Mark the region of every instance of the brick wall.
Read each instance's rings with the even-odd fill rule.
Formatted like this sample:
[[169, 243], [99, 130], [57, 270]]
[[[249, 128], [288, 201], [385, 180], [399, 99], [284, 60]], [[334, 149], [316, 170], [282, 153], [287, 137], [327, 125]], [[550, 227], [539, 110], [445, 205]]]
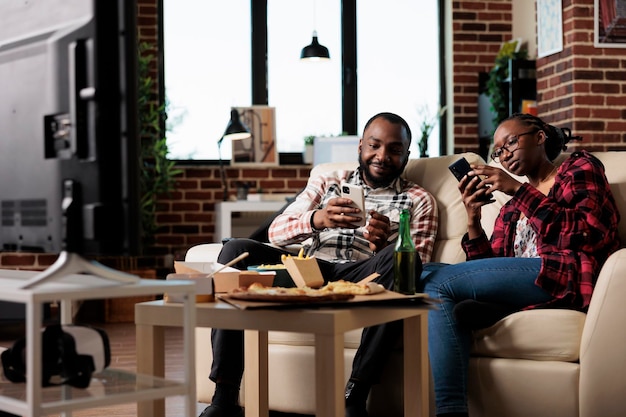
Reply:
[[510, 40], [512, 36], [512, 5], [510, 0], [494, 0], [490, 1], [452, 1], [452, 15], [453, 78], [454, 110], [454, 153], [470, 151], [478, 152], [478, 73], [487, 72], [492, 68], [495, 57], [503, 42]]
[[[223, 200], [223, 193], [219, 168], [208, 166], [181, 166], [184, 172], [177, 181], [177, 190], [171, 196], [160, 199], [157, 219], [160, 229], [157, 239], [157, 245], [170, 248], [171, 253], [179, 252], [176, 257], [181, 257], [186, 249], [196, 244], [214, 241], [215, 225], [215, 203]], [[260, 189], [265, 193], [296, 193], [306, 185], [310, 172], [310, 166], [298, 165], [300, 166], [283, 166], [272, 168], [250, 168], [226, 167], [226, 174], [230, 199], [235, 198], [237, 183], [249, 183], [249, 193], [255, 193]]]
[[624, 48], [594, 48], [594, 0], [563, 0], [563, 20], [564, 48], [562, 52], [537, 60], [538, 75], [538, 108], [540, 115], [548, 121], [569, 127], [585, 138], [580, 146], [590, 150], [622, 150], [626, 148], [626, 56]]

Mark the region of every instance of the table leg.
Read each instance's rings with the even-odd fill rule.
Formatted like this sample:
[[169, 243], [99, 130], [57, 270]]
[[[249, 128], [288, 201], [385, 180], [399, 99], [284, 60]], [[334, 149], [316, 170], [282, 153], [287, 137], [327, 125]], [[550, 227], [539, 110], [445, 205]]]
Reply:
[[429, 417], [429, 367], [427, 339], [427, 321], [428, 313], [427, 311], [417, 316], [404, 319], [404, 338], [403, 342], [404, 370], [415, 370], [411, 372], [404, 372], [404, 416]]
[[268, 388], [268, 331], [260, 331], [244, 330], [245, 355], [244, 391], [245, 417], [268, 417], [269, 413]]
[[[144, 325], [136, 325], [136, 344], [137, 374], [151, 375], [159, 377], [164, 377], [165, 372], [164, 357], [164, 327], [160, 326]], [[158, 399], [153, 401], [141, 401], [137, 403], [137, 417], [161, 417], [165, 416], [165, 399]]]
[[343, 334], [338, 334], [327, 335], [315, 334], [315, 378], [316, 400], [316, 417], [330, 417], [343, 416], [345, 412], [344, 385], [345, 381], [344, 368], [344, 345]]

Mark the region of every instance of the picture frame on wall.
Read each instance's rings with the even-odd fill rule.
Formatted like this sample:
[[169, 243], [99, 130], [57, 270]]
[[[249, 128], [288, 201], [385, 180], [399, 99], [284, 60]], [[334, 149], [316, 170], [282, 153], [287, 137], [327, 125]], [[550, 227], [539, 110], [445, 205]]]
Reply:
[[250, 129], [251, 136], [244, 139], [238, 139], [232, 140], [232, 150], [231, 165], [236, 166], [275, 166], [279, 164], [279, 160], [276, 142], [275, 107], [260, 105], [253, 105], [244, 107], [234, 107], [239, 113], [241, 122]]
[[562, 0], [537, 0], [537, 55], [539, 58], [551, 55], [563, 51], [563, 34], [562, 11]]
[[596, 47], [611, 48], [622, 48], [626, 47], [626, 0], [594, 0], [594, 44]]

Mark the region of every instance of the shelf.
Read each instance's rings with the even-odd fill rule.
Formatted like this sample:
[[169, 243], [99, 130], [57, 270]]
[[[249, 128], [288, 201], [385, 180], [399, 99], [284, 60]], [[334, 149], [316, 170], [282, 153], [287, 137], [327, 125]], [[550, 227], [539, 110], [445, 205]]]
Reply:
[[243, 237], [247, 237], [257, 229], [268, 217], [273, 215], [285, 205], [287, 201], [242, 201], [232, 202], [220, 202], [216, 203], [216, 214], [217, 212], [215, 238], [216, 242], [221, 242], [223, 238]]
[[[85, 389], [75, 388], [67, 385], [48, 387], [41, 389], [42, 397], [39, 411], [35, 410], [38, 414], [43, 415], [91, 408], [118, 403], [130, 403], [140, 401], [152, 400], [177, 395], [187, 395], [187, 388], [184, 383], [146, 375], [140, 375], [125, 371], [108, 369], [100, 373], [94, 375], [89, 386]], [[27, 413], [28, 405], [25, 399], [26, 395], [26, 383], [13, 383], [6, 381], [0, 381], [0, 404], [4, 402], [11, 403], [11, 407], [1, 407], [6, 410], [19, 415]]]
[[[189, 281], [142, 279], [128, 283], [121, 283], [86, 274], [70, 274], [42, 282], [31, 288], [21, 288], [36, 272], [29, 271], [0, 270], [0, 300], [22, 303], [26, 305], [26, 338], [28, 342], [25, 349], [26, 373], [26, 383], [13, 383], [0, 378], [0, 410], [26, 417], [36, 417], [58, 413], [64, 415], [75, 410], [108, 406], [116, 404], [149, 401], [174, 396], [186, 396], [186, 417], [195, 417], [195, 371], [194, 367], [195, 285]], [[185, 302], [181, 304], [184, 311], [184, 380], [176, 381], [109, 368], [100, 373], [94, 374], [88, 388], [82, 389], [65, 385], [41, 388], [42, 315], [43, 303], [61, 301], [61, 324], [70, 324], [72, 320], [71, 307], [75, 300], [98, 299], [161, 294], [181, 294]]]

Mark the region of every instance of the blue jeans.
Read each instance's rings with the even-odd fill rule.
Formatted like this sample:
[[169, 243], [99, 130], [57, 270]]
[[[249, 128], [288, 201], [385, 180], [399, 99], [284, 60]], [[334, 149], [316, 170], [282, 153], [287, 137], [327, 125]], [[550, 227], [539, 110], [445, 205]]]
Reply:
[[527, 306], [546, 302], [552, 299], [551, 295], [536, 285], [535, 281], [541, 268], [541, 258], [516, 258], [500, 257], [474, 260], [451, 265], [435, 263], [425, 264], [421, 278], [424, 291], [431, 297], [439, 299], [443, 302], [438, 309], [429, 312], [428, 331], [429, 354], [433, 374], [436, 405], [436, 414], [459, 412], [467, 412], [467, 387], [471, 340], [471, 331], [458, 325], [453, 314], [453, 308], [458, 302], [469, 299], [508, 305], [520, 309]]

